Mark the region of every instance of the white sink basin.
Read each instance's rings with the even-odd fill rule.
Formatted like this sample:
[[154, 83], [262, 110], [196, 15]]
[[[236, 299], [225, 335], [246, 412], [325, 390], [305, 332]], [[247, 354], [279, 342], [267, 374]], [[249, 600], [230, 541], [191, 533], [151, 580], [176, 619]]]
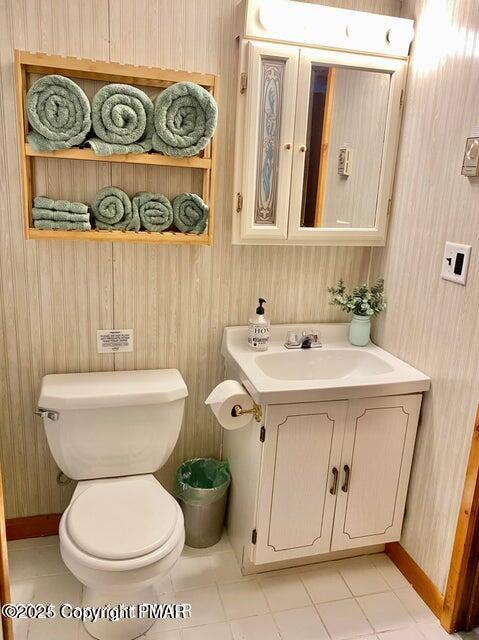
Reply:
[[289, 350], [283, 353], [267, 353], [256, 356], [255, 361], [264, 374], [274, 379], [283, 380], [327, 380], [344, 378], [354, 376], [375, 376], [392, 372], [393, 368], [386, 362], [368, 351], [359, 351], [346, 348], [342, 349], [325, 349], [315, 348], [307, 349]]
[[[423, 392], [430, 388], [430, 379], [426, 375], [372, 343], [366, 347], [353, 347], [348, 340], [349, 323], [331, 324], [285, 325], [272, 325], [269, 351], [259, 353], [250, 349], [247, 343], [247, 327], [227, 327], [224, 332], [222, 348], [228, 371], [227, 375], [240, 380], [258, 403], [282, 403], [371, 397]], [[323, 347], [311, 349], [285, 349], [284, 343], [288, 329], [299, 331], [315, 328], [321, 333]]]

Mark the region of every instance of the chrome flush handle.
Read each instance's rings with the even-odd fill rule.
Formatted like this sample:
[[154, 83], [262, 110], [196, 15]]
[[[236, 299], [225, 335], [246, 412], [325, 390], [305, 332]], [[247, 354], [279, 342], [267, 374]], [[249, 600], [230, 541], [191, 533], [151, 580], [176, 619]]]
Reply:
[[59, 412], [52, 410], [40, 407], [38, 407], [34, 412], [34, 414], [42, 418], [47, 418], [53, 421], [58, 421], [59, 419]]

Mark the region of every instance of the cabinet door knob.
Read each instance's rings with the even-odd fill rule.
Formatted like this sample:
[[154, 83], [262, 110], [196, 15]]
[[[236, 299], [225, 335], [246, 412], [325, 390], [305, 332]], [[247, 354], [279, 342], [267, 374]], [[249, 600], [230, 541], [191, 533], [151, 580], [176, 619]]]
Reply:
[[345, 478], [344, 483], [341, 488], [343, 492], [347, 493], [349, 489], [350, 475], [350, 467], [347, 465], [344, 466]]
[[286, 143], [285, 145], [285, 149], [290, 150], [292, 146], [291, 143]]
[[305, 145], [301, 145], [299, 148], [300, 151], [304, 153], [305, 152], [307, 147]]
[[332, 471], [333, 479], [332, 486], [331, 484], [330, 491], [331, 495], [336, 495], [337, 491], [338, 482], [339, 474], [337, 467], [333, 467]]

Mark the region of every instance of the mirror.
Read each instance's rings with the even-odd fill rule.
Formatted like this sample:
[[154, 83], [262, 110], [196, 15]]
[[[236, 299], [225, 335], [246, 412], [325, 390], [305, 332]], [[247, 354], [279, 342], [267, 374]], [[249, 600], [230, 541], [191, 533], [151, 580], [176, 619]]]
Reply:
[[300, 224], [301, 228], [373, 228], [375, 224], [390, 91], [391, 75], [380, 71], [334, 66], [312, 63], [311, 68], [306, 146], [299, 147], [305, 153], [303, 189]]
[[272, 43], [243, 41], [241, 53], [235, 150], [233, 237], [234, 244], [268, 244], [384, 246], [386, 239], [401, 119], [407, 63], [405, 59], [364, 55], [359, 53], [308, 48]]

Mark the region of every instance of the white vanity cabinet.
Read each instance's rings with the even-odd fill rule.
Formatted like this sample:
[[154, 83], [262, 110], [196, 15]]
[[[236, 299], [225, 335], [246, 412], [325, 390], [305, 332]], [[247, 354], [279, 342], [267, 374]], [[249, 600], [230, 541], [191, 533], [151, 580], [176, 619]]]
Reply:
[[397, 541], [400, 537], [422, 394], [333, 401], [271, 405], [264, 406], [264, 423], [225, 434], [225, 457], [230, 460], [233, 478], [230, 509], [230, 527], [233, 546], [244, 564], [262, 565], [282, 561], [288, 561]]

